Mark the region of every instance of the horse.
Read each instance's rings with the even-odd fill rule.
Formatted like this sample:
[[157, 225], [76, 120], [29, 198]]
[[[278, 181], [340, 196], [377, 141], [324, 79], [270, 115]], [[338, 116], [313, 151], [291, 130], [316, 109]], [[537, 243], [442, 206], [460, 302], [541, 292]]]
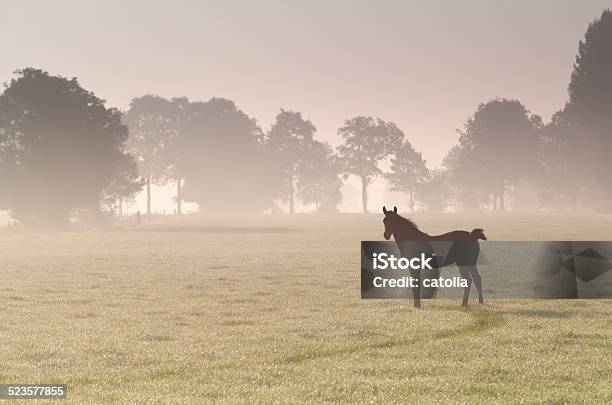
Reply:
[[[482, 228], [475, 228], [471, 232], [459, 230], [433, 236], [421, 231], [412, 221], [399, 215], [395, 206], [392, 211], [387, 209], [383, 206], [384, 239], [388, 240], [393, 236], [403, 257], [412, 257], [423, 252], [428, 253], [437, 258], [433, 267], [439, 272], [439, 268], [455, 263], [459, 270], [461, 277], [467, 281], [467, 285], [464, 289], [462, 307], [467, 307], [472, 281], [476, 287], [480, 304], [484, 304], [482, 289], [482, 281], [476, 265], [480, 250], [479, 240], [487, 240]], [[411, 270], [412, 275], [416, 276], [419, 285], [413, 288], [414, 302], [414, 308], [421, 308], [420, 275], [420, 270]], [[434, 246], [442, 246], [443, 244], [448, 248], [447, 252], [443, 257], [437, 256]]]

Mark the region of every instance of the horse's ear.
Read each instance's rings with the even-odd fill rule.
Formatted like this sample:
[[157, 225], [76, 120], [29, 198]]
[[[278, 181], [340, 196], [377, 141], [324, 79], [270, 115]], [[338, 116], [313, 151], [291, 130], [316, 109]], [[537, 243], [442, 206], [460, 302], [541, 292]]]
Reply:
[[393, 212], [396, 214], [397, 214], [397, 208], [395, 205], [394, 208]]
[[386, 215], [388, 211], [387, 210], [385, 206], [383, 206], [383, 213]]

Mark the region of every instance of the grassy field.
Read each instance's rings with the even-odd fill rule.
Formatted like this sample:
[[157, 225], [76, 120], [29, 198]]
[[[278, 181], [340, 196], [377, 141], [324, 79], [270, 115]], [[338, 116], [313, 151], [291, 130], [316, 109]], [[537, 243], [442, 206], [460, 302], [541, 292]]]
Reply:
[[[222, 402], [349, 402], [488, 403], [493, 402], [612, 403], [612, 301], [494, 301], [462, 311], [458, 301], [426, 301], [423, 310], [413, 310], [409, 300], [360, 300], [359, 240], [382, 240], [381, 215], [346, 215], [334, 216], [281, 216], [225, 220], [215, 219], [130, 230], [52, 234], [0, 235], [0, 329], [1, 383], [68, 383], [68, 403], [98, 402]], [[449, 214], [413, 217], [423, 230], [433, 233], [454, 229], [484, 228], [490, 240], [612, 239], [612, 216], [472, 216]]]

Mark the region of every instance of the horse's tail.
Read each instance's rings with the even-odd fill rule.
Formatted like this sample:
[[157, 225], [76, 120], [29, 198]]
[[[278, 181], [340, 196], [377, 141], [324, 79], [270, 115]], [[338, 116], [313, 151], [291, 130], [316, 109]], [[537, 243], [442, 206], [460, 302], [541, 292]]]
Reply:
[[487, 239], [484, 233], [484, 230], [479, 228], [475, 228], [477, 229], [473, 229], [470, 234], [471, 234], [472, 238], [476, 240], [480, 239], [483, 240], [487, 240]]

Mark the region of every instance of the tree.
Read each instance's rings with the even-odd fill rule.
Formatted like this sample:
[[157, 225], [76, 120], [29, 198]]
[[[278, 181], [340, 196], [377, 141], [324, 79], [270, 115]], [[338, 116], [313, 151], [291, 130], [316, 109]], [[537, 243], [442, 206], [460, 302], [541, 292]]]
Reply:
[[124, 201], [133, 201], [135, 195], [141, 191], [145, 181], [138, 174], [136, 161], [128, 154], [124, 152], [122, 161], [115, 168], [115, 172], [112, 180], [108, 186], [102, 191], [100, 200], [88, 206], [79, 207], [70, 211], [70, 217], [78, 220], [79, 223], [94, 226], [111, 226], [116, 215], [120, 217], [123, 215], [123, 207]]
[[114, 205], [118, 203], [118, 215], [122, 217], [123, 211], [123, 204], [124, 200], [133, 198], [138, 193], [142, 190], [144, 183], [143, 179], [139, 175], [136, 162], [131, 155], [124, 153], [120, 162], [115, 168], [115, 173], [111, 182], [103, 191], [102, 196], [102, 205], [112, 210]]
[[275, 154], [279, 160], [284, 174], [285, 190], [282, 194], [284, 200], [289, 200], [290, 214], [294, 214], [294, 207], [295, 185], [298, 167], [305, 158], [307, 153], [313, 142], [313, 136], [316, 131], [315, 126], [308, 120], [304, 120], [299, 112], [288, 111], [281, 109], [267, 136], [267, 145]]
[[76, 78], [70, 79], [59, 76], [52, 76], [41, 70], [29, 68], [17, 72], [0, 97], [0, 128], [4, 128], [0, 135], [0, 160], [2, 167], [0, 178], [0, 209], [9, 209], [13, 217], [21, 221], [47, 226], [61, 226], [67, 223], [69, 213], [72, 208], [91, 205], [99, 202], [103, 192], [116, 177], [117, 169], [131, 159], [124, 151], [129, 129], [121, 123], [121, 113], [115, 109], [105, 107], [105, 102], [80, 86]]
[[451, 189], [449, 185], [447, 173], [443, 170], [438, 169], [436, 170], [432, 170], [425, 181], [421, 183], [419, 187], [420, 191], [420, 201], [424, 203], [426, 210], [432, 212], [442, 212], [448, 205], [451, 194]]
[[298, 196], [305, 203], [310, 204], [314, 204], [317, 212], [335, 212], [342, 199], [342, 194], [341, 190], [343, 183], [340, 177], [341, 170], [342, 168], [338, 158], [334, 153], [332, 148], [328, 144], [317, 141], [312, 141], [307, 152], [307, 158], [303, 159], [297, 169], [298, 177], [297, 184]]
[[280, 188], [282, 171], [268, 149], [264, 148], [262, 132], [256, 121], [237, 108], [232, 101], [220, 98], [213, 98], [206, 102], [192, 102], [189, 106], [185, 119], [181, 126], [181, 135], [177, 147], [179, 157], [178, 169], [185, 179], [183, 194], [184, 200], [198, 203], [201, 210], [211, 213], [258, 213], [272, 207], [274, 196], [278, 194]]
[[165, 172], [168, 180], [174, 179], [176, 183], [176, 195], [175, 199], [177, 206], [177, 215], [182, 215], [182, 203], [183, 199], [182, 194], [182, 189], [183, 177], [180, 171], [180, 166], [179, 162], [181, 157], [181, 153], [179, 143], [182, 129], [185, 124], [189, 120], [190, 102], [186, 97], [172, 98], [174, 117], [176, 125], [176, 131], [175, 136], [163, 156], [165, 157], [167, 168]]
[[487, 194], [492, 194], [494, 198], [494, 207], [504, 211], [505, 192], [509, 185], [515, 188], [518, 180], [527, 176], [531, 176], [538, 171], [538, 156], [540, 143], [539, 132], [542, 126], [542, 122], [539, 116], [533, 115], [517, 100], [495, 99], [484, 104], [480, 104], [473, 116], [468, 119], [463, 131], [459, 131], [460, 135], [459, 144], [460, 150], [457, 165], [460, 169], [457, 178], [467, 184], [477, 183]]
[[584, 155], [585, 149], [577, 129], [568, 115], [568, 109], [563, 109], [553, 115], [551, 122], [542, 129], [542, 144], [540, 157], [541, 161], [542, 171], [538, 179], [538, 199], [544, 208], [566, 211], [575, 211], [585, 207], [589, 203], [589, 199], [583, 196], [589, 196], [589, 182], [585, 180], [592, 169], [589, 163], [588, 155]]
[[406, 139], [401, 146], [393, 155], [391, 162], [390, 172], [385, 176], [390, 183], [393, 191], [397, 191], [404, 192], [409, 194], [411, 212], [414, 212], [414, 204], [415, 202], [414, 195], [418, 187], [428, 176], [428, 171], [421, 153], [416, 151], [412, 146], [410, 142]]
[[345, 121], [345, 125], [338, 130], [338, 134], [343, 138], [344, 142], [338, 149], [339, 154], [345, 165], [344, 172], [350, 175], [354, 175], [360, 178], [362, 189], [362, 204], [363, 212], [367, 214], [367, 188], [374, 178], [381, 173], [379, 162], [388, 157], [399, 148], [405, 135], [394, 123], [368, 117], [359, 116]]
[[180, 117], [185, 107], [186, 99], [169, 100], [155, 95], [147, 95], [133, 99], [127, 112], [124, 117], [124, 121], [130, 130], [128, 144], [128, 149], [137, 159], [139, 171], [145, 180], [147, 196], [147, 214], [151, 214], [151, 183], [165, 184], [170, 178], [177, 178], [177, 204], [180, 212], [180, 189], [181, 181], [175, 169], [177, 156], [174, 146], [176, 142]]
[[480, 183], [480, 174], [473, 158], [471, 157], [469, 149], [463, 148], [459, 145], [455, 145], [449, 151], [443, 160], [442, 166], [447, 178], [451, 193], [464, 211], [473, 211], [479, 209], [481, 201], [485, 201], [489, 194], [487, 190], [486, 192]]
[[[578, 181], [585, 186], [583, 192], [583, 203], [592, 209], [600, 211], [610, 211], [612, 207], [610, 203], [612, 192], [610, 185], [612, 181], [612, 135], [610, 131], [612, 127], [612, 54], [610, 50], [612, 46], [612, 10], [605, 10], [600, 17], [591, 23], [586, 31], [584, 41], [580, 41], [574, 67], [568, 89], [569, 101], [560, 114], [564, 122], [559, 133], [559, 137], [566, 138], [560, 142], [570, 141], [566, 144], [573, 157], [572, 171], [579, 175]], [[568, 128], [571, 134], [567, 133]], [[572, 139], [567, 139], [569, 135]]]

